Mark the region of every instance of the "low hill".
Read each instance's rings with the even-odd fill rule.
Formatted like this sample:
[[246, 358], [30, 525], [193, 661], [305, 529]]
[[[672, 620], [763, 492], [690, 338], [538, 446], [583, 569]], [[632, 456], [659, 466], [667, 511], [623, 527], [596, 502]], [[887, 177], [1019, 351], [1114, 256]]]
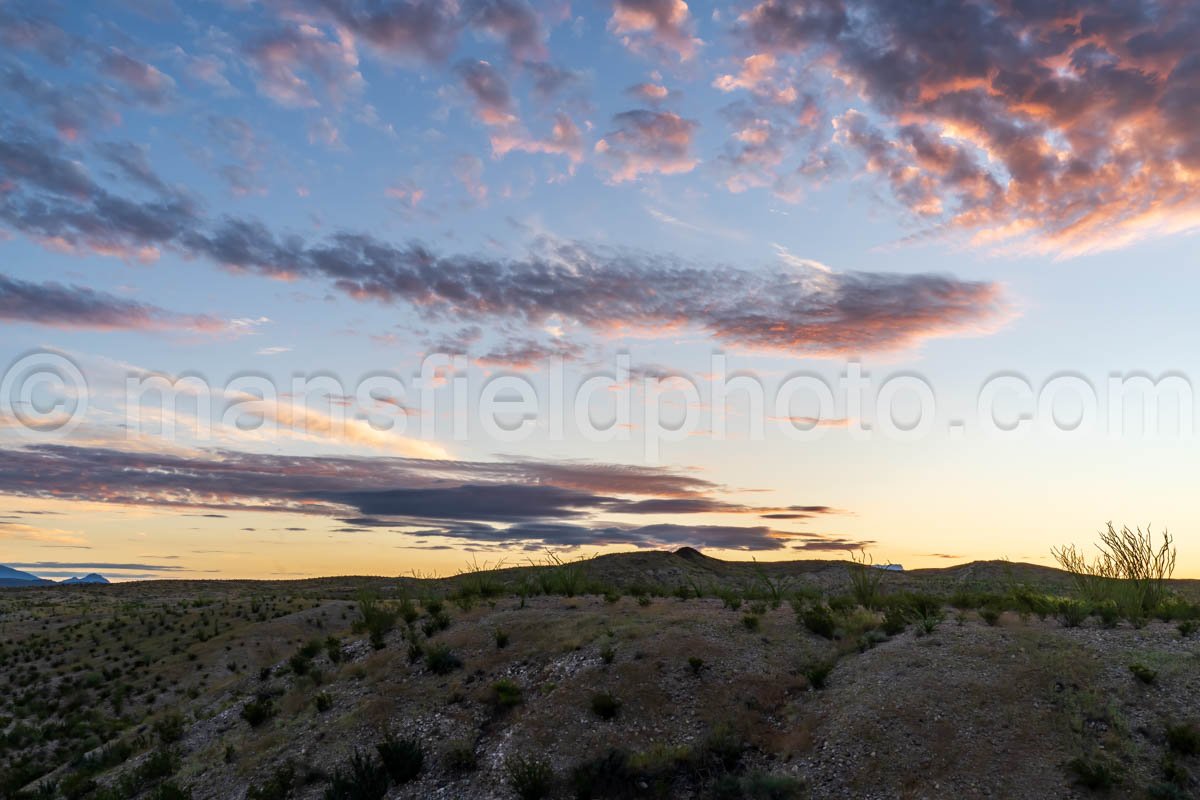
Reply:
[[[1067, 596], [1039, 595], [1034, 586], [1067, 586], [1064, 574], [1031, 565], [984, 562], [941, 569], [878, 573], [884, 598], [868, 610], [847, 597], [850, 571], [844, 562], [728, 563], [689, 549], [468, 572], [440, 580], [348, 577], [298, 581], [160, 581], [92, 586], [77, 592], [36, 585], [0, 593], [5, 639], [0, 649], [0, 718], [9, 721], [0, 751], [0, 797], [129, 798], [344, 800], [566, 798], [1030, 798], [1089, 798], [1097, 786], [1119, 797], [1193, 797], [1199, 772], [1200, 607], [1178, 600], [1161, 609], [1161, 621], [1109, 619]], [[1195, 582], [1176, 582], [1176, 590], [1195, 599]]]

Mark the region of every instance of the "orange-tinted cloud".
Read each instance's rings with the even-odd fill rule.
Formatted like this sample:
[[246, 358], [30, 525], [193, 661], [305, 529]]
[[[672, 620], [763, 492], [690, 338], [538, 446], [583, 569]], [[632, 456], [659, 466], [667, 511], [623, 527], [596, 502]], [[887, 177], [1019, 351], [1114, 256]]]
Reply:
[[[1200, 111], [1200, 60], [1194, 44], [1200, 37], [1200, 13], [1194, 3], [1137, 0], [1117, 5], [1096, 0], [1031, 3], [1001, 0], [931, 4], [912, 0], [885, 3], [872, 0], [763, 0], [742, 15], [739, 26], [743, 39], [756, 66], [791, 57], [825, 73], [830, 94], [840, 87], [855, 112], [839, 112], [837, 143], [862, 155], [868, 169], [888, 182], [896, 199], [935, 230], [967, 233], [976, 243], [1068, 256], [1120, 246], [1136, 239], [1200, 227]], [[749, 69], [717, 80], [721, 88], [757, 87], [761, 70]]]

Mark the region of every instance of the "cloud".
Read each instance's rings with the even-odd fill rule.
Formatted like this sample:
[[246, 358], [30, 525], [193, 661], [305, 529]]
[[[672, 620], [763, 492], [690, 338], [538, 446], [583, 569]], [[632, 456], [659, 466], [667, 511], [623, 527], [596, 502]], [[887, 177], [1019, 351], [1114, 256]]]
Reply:
[[545, 33], [542, 27], [540, 18], [532, 6], [524, 0], [477, 0], [467, 5], [471, 27], [503, 40], [509, 56], [518, 61], [540, 61], [546, 57]]
[[141, 61], [116, 48], [112, 47], [100, 59], [100, 69], [104, 74], [121, 82], [141, 103], [154, 108], [166, 107], [174, 95], [175, 83], [173, 79], [152, 65]]
[[580, 130], [568, 115], [560, 112], [555, 115], [555, 122], [549, 135], [543, 138], [532, 137], [523, 130], [506, 130], [493, 133], [491, 139], [493, 153], [499, 157], [515, 151], [564, 156], [576, 165], [583, 159], [584, 144]]
[[514, 104], [507, 82], [491, 64], [482, 60], [466, 60], [457, 64], [456, 71], [474, 102], [477, 117], [485, 124], [491, 126], [503, 126], [511, 124], [516, 121]]
[[28, 569], [37, 572], [44, 570], [81, 570], [142, 571], [166, 572], [179, 571], [187, 571], [185, 567], [177, 565], [99, 562], [68, 562], [40, 561], [15, 563], [8, 565], [20, 569]]
[[319, 0], [314, 6], [325, 11], [344, 29], [365, 40], [383, 54], [400, 59], [415, 59], [432, 62], [444, 61], [453, 50], [464, 24], [459, 15], [460, 4], [440, 0], [416, 0], [386, 4], [377, 3], [370, 0]]
[[228, 330], [229, 322], [214, 317], [177, 314], [153, 305], [144, 304], [78, 286], [68, 286], [57, 283], [34, 283], [19, 280], [0, 273], [0, 321], [33, 324], [62, 328], [76, 328], [106, 330], [180, 330], [210, 332]]
[[625, 93], [647, 104], [654, 105], [665, 102], [675, 94], [665, 86], [649, 82], [642, 82], [626, 88]]
[[[565, 546], [624, 544], [646, 548], [679, 545], [761, 550], [800, 545], [859, 546], [811, 532], [786, 531], [765, 526], [661, 524], [628, 525], [594, 520], [597, 512], [621, 515], [733, 513], [757, 513], [770, 510], [744, 507], [711, 496], [721, 488], [705, 480], [671, 469], [578, 462], [501, 461], [497, 462], [435, 461], [406, 458], [327, 458], [244, 453], [228, 451], [175, 455], [53, 445], [3, 451], [0, 461], [0, 494], [153, 507], [273, 511], [322, 515], [340, 520], [347, 530], [390, 528], [426, 537], [437, 536], [506, 544], [536, 542]], [[806, 506], [809, 515], [836, 513], [824, 506]]]
[[674, 52], [682, 61], [692, 58], [701, 43], [692, 33], [693, 24], [688, 5], [684, 0], [615, 0], [609, 27], [629, 49], [638, 52], [648, 45], [652, 48]]
[[577, 344], [561, 340], [554, 340], [550, 342], [542, 342], [532, 339], [515, 339], [491, 350], [477, 358], [476, 362], [483, 366], [520, 370], [528, 370], [543, 366], [551, 359], [560, 358], [566, 361], [579, 359], [584, 353], [584, 348]]
[[[313, 244], [293, 235], [280, 237], [254, 218], [203, 219], [188, 200], [171, 194], [148, 201], [130, 201], [98, 188], [58, 144], [16, 136], [0, 137], [0, 174], [16, 187], [0, 195], [0, 223], [51, 245], [127, 256], [153, 256], [164, 247], [232, 269], [281, 279], [304, 278], [326, 280], [340, 292], [359, 300], [409, 304], [427, 319], [453, 322], [468, 318], [541, 328], [554, 317], [602, 333], [634, 329], [660, 335], [682, 330], [703, 333], [727, 345], [805, 355], [838, 355], [908, 348], [930, 338], [991, 330], [1008, 312], [998, 284], [925, 274], [845, 273], [802, 275], [729, 266], [713, 269], [642, 252], [601, 249], [571, 242], [545, 242], [518, 259], [440, 254], [416, 243], [396, 245], [367, 234], [341, 231]], [[487, 198], [480, 159], [464, 155], [455, 166], [456, 175], [478, 201]]]
[[478, 203], [484, 203], [487, 199], [489, 188], [483, 179], [484, 167], [483, 161], [474, 155], [464, 154], [455, 159], [452, 170], [455, 177], [474, 201]]
[[79, 547], [85, 546], [87, 540], [77, 531], [70, 531], [58, 529], [41, 528], [24, 524], [0, 521], [0, 540], [17, 540], [43, 543], [47, 546], [52, 545]]
[[542, 102], [548, 102], [558, 95], [581, 85], [585, 79], [580, 73], [548, 62], [533, 62], [524, 65], [524, 70], [532, 76], [534, 96]]
[[698, 162], [691, 152], [693, 138], [699, 124], [669, 112], [638, 109], [614, 115], [615, 128], [596, 143], [595, 150], [608, 170], [612, 180], [618, 183], [632, 180], [647, 173], [675, 174], [690, 172]]
[[1191, 4], [1131, 0], [1118, 6], [1098, 0], [1068, 0], [1058, 4], [952, 2], [931, 4], [910, 0], [882, 3], [859, 0], [764, 0], [741, 15], [738, 26], [745, 46], [757, 57], [792, 57], [825, 74], [827, 88], [859, 107], [838, 113], [837, 141], [889, 186], [895, 199], [933, 232], [965, 235], [978, 245], [1068, 257], [1123, 246], [1136, 240], [1200, 228], [1200, 148], [1195, 137], [1200, 68], [1193, 43], [1200, 35], [1200, 15]]
[[300, 24], [281, 29], [250, 42], [246, 48], [246, 54], [254, 68], [259, 92], [282, 106], [296, 108], [314, 107], [320, 104], [309, 75], [315, 77], [334, 101], [338, 102], [348, 95], [360, 92], [365, 83], [358, 67], [358, 58], [353, 39], [348, 32], [339, 29], [331, 37], [313, 24]]
[[57, 64], [65, 64], [71, 55], [75, 45], [74, 38], [54, 23], [42, 17], [32, 14], [30, 8], [22, 8], [7, 4], [0, 7], [0, 40], [6, 47], [14, 50], [22, 49], [35, 51], [48, 60]]
[[54, 84], [28, 73], [16, 63], [0, 64], [0, 87], [17, 96], [36, 114], [48, 120], [63, 139], [74, 140], [90, 129], [115, 125], [120, 121], [120, 114], [114, 109], [121, 101], [115, 91], [104, 85], [78, 86]]
[[149, 163], [147, 147], [131, 142], [110, 142], [97, 145], [96, 150], [99, 155], [117, 168], [124, 178], [160, 194], [168, 194], [172, 191], [155, 172]]

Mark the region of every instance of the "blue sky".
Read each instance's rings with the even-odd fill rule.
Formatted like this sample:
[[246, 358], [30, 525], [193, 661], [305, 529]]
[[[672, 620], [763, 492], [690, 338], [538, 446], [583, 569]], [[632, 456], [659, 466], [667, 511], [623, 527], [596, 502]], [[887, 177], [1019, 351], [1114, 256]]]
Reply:
[[[1047, 562], [1050, 544], [1085, 540], [1108, 519], [1187, 530], [1198, 519], [1186, 480], [1197, 464], [1189, 427], [1168, 411], [1162, 435], [1110, 434], [1104, 389], [1111, 374], [1190, 377], [1198, 338], [1193, 315], [1200, 160], [1192, 133], [1200, 63], [1194, 44], [1200, 16], [1188, 3], [877, 3], [847, 0], [688, 4], [680, 0], [616, 0], [612, 2], [277, 0], [265, 3], [134, 0], [109, 5], [0, 3], [0, 364], [9, 365], [0, 436], [10, 466], [0, 469], [0, 559], [58, 574], [85, 563], [120, 576], [256, 576], [455, 569], [472, 554], [511, 562], [548, 547], [581, 553], [689, 544], [735, 558], [842, 557], [847, 547], [916, 566], [1001, 556]], [[525, 438], [496, 437], [475, 423], [455, 437], [446, 418], [452, 384], [437, 388], [438, 412], [413, 408], [422, 359], [432, 352], [463, 356], [471, 410], [497, 375], [546, 387], [560, 358], [566, 396], [628, 355], [635, 412], [618, 441], [594, 442], [568, 424], [561, 437], [540, 421]], [[868, 410], [856, 417], [840, 399], [811, 442], [789, 440], [768, 408], [765, 438], [749, 437], [745, 399], [731, 401], [727, 438], [714, 436], [708, 380], [714, 353], [773, 393], [790, 376], [813, 373], [833, 387], [853, 367], [871, 375], [872, 398], [891, 376], [918, 376], [936, 398], [936, 418], [921, 437], [886, 436]], [[1098, 391], [1098, 420], [1071, 434], [986, 437], [976, 416], [982, 386], [1011, 373], [1038, 391], [1055, 376], [1081, 376]], [[384, 373], [407, 384], [408, 429], [379, 432], [357, 415], [396, 410], [393, 402], [324, 396], [305, 417], [251, 403], [246, 418], [273, 421], [272, 429], [244, 430], [222, 411], [247, 397], [231, 381], [264, 378], [287, 400], [294, 375], [334, 377], [350, 396], [365, 377]], [[153, 374], [202, 377], [216, 393], [212, 433], [198, 433], [192, 399], [173, 415], [185, 433], [167, 437], [161, 413], [132, 434], [124, 381]], [[658, 443], [641, 409], [653, 378], [684, 374], [698, 386], [696, 429]], [[88, 408], [67, 432], [30, 431], [22, 419], [59, 412], [60, 383], [28, 384], [27, 360], [76, 367], [87, 382]], [[434, 436], [419, 436], [420, 412], [441, 414]], [[684, 395], [666, 391], [661, 408], [674, 421]], [[895, 402], [903, 419], [915, 414], [915, 397], [901, 390]], [[1071, 417], [1077, 404], [1070, 390], [1049, 407]], [[1008, 397], [1003, 414], [1036, 410]], [[1200, 569], [1184, 547], [1181, 569]]]

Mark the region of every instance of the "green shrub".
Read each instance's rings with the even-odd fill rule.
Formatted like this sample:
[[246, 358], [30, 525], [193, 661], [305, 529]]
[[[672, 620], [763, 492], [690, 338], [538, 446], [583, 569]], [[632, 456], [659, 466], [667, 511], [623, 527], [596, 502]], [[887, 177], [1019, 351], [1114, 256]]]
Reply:
[[794, 800], [803, 797], [804, 783], [793, 778], [756, 772], [743, 777], [728, 775], [721, 776], [712, 788], [711, 797], [715, 800]]
[[857, 555], [851, 552], [851, 559], [852, 563], [847, 565], [848, 574], [851, 586], [851, 593], [857, 603], [865, 608], [874, 609], [879, 608], [881, 595], [880, 588], [885, 571], [874, 566], [872, 557], [863, 549]]
[[336, 768], [324, 793], [324, 800], [382, 800], [386, 795], [389, 783], [388, 773], [381, 761], [370, 754], [356, 749], [350, 759], [343, 765]]
[[326, 692], [321, 692], [315, 696], [315, 705], [316, 709], [319, 713], [323, 713], [329, 711], [333, 705], [332, 697]]
[[1121, 783], [1123, 777], [1119, 765], [1106, 757], [1079, 757], [1067, 762], [1067, 769], [1077, 783], [1087, 789], [1102, 791], [1106, 791]]
[[386, 636], [393, 630], [398, 615], [397, 611], [381, 603], [374, 594], [365, 591], [359, 594], [358, 601], [360, 618], [355, 624], [355, 629], [360, 632], [364, 631], [368, 634], [370, 642], [375, 649], [382, 649], [386, 643]]
[[835, 622], [831, 610], [825, 605], [815, 605], [805, 609], [800, 615], [800, 621], [809, 632], [827, 639], [834, 639], [836, 630]]
[[1079, 627], [1087, 619], [1088, 613], [1087, 605], [1077, 600], [1071, 599], [1062, 599], [1058, 605], [1058, 612], [1061, 623], [1065, 627], [1072, 628]]
[[1110, 521], [1099, 534], [1098, 553], [1090, 562], [1083, 552], [1073, 545], [1052, 549], [1052, 553], [1061, 567], [1071, 575], [1079, 595], [1089, 603], [1114, 602], [1124, 617], [1136, 622], [1148, 618], [1170, 595], [1168, 583], [1175, 569], [1176, 553], [1171, 535], [1164, 530], [1160, 543], [1156, 544], [1150, 528], [1143, 532], [1140, 527], [1133, 530], [1125, 526], [1118, 532]]
[[514, 755], [505, 760], [504, 771], [506, 782], [520, 800], [543, 800], [551, 795], [554, 785], [555, 775], [551, 766], [545, 761], [532, 757]]
[[1166, 738], [1169, 749], [1178, 755], [1191, 756], [1200, 753], [1200, 730], [1193, 724], [1184, 723], [1168, 725], [1166, 732]]
[[389, 777], [397, 784], [408, 783], [420, 775], [424, 765], [425, 752], [421, 744], [416, 738], [398, 738], [389, 733], [385, 740], [377, 745], [378, 755]]
[[295, 769], [291, 762], [285, 762], [284, 764], [277, 766], [269, 778], [261, 784], [253, 785], [248, 789], [246, 800], [291, 800], [294, 794], [295, 786]]
[[431, 645], [425, 651], [426, 665], [431, 672], [437, 675], [445, 675], [462, 667], [462, 661], [447, 647], [443, 645]]
[[980, 616], [987, 625], [992, 626], [996, 626], [1000, 620], [1001, 613], [997, 608], [990, 606], [980, 609]]
[[597, 692], [592, 695], [590, 701], [590, 705], [594, 714], [601, 719], [606, 720], [611, 720], [615, 718], [619, 712], [622, 705], [621, 701], [610, 693], [606, 692]]
[[601, 648], [599, 652], [602, 662], [606, 665], [612, 664], [615, 659], [616, 652], [614, 647], [611, 642], [606, 642]]
[[822, 660], [823, 661], [814, 661], [802, 666], [801, 671], [809, 685], [814, 690], [820, 690], [826, 687], [828, 678], [835, 666], [835, 662]]
[[1142, 683], [1149, 685], [1155, 683], [1158, 675], [1157, 671], [1140, 663], [1135, 663], [1130, 665], [1129, 669], [1136, 679]]
[[243, 705], [240, 713], [242, 718], [253, 728], [257, 728], [275, 715], [276, 709], [270, 697], [265, 695], [261, 695]]
[[474, 747], [470, 743], [460, 742], [450, 746], [445, 753], [443, 759], [443, 764], [446, 770], [452, 773], [460, 774], [474, 771], [478, 765]]
[[754, 614], [747, 614], [742, 617], [742, 624], [745, 629], [754, 633], [760, 629], [760, 617]]
[[497, 681], [492, 685], [489, 696], [489, 701], [493, 708], [499, 711], [509, 710], [522, 703], [523, 697], [522, 689], [517, 683], [509, 679], [502, 679]]
[[885, 612], [881, 626], [881, 630], [888, 636], [894, 636], [898, 635], [906, 630], [909, 623], [907, 615], [902, 607], [898, 606], [891, 606]]
[[185, 723], [181, 714], [171, 713], [157, 720], [152, 727], [160, 743], [167, 745], [174, 743], [182, 739], [185, 732]]
[[508, 646], [510, 639], [509, 634], [505, 631], [501, 629], [496, 629], [494, 633], [494, 638], [497, 649], [503, 649]]
[[699, 676], [704, 668], [705, 664], [704, 660], [702, 658], [695, 656], [688, 657], [689, 668], [694, 676]]

